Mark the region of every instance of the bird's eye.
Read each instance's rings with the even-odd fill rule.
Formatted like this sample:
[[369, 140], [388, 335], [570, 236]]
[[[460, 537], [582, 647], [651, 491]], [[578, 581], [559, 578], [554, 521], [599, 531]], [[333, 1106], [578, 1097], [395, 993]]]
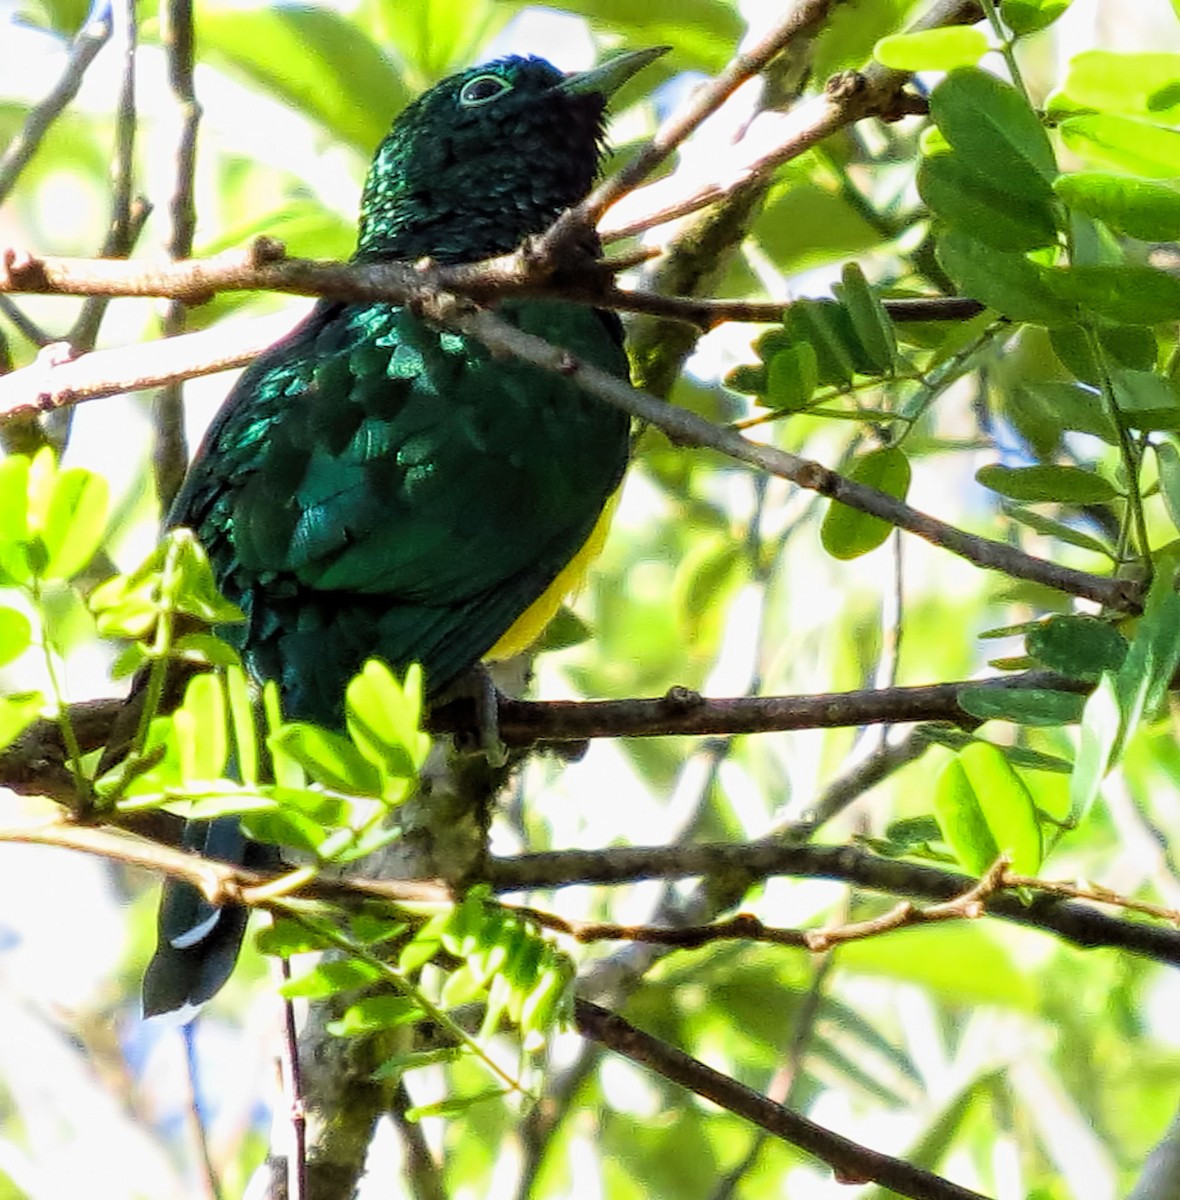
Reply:
[[475, 77], [464, 84], [459, 93], [459, 103], [464, 107], [476, 107], [495, 99], [511, 89], [511, 85], [498, 75], [486, 74]]

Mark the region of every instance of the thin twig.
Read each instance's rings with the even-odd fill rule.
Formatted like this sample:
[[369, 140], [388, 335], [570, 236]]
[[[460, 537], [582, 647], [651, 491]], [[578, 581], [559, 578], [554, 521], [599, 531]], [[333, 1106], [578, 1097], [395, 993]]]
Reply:
[[57, 83], [44, 100], [30, 111], [21, 130], [13, 139], [0, 157], [0, 204], [7, 198], [53, 122], [76, 96], [86, 71], [111, 36], [113, 27], [110, 0], [102, 0], [92, 9], [72, 45], [66, 67]]
[[[201, 113], [193, 85], [193, 27], [192, 0], [168, 0], [162, 7], [162, 39], [166, 52], [169, 82], [181, 119], [176, 154], [175, 186], [170, 206], [171, 226], [168, 248], [169, 257], [178, 261], [191, 256], [196, 219], [194, 187], [198, 127]], [[153, 400], [152, 417], [154, 434], [152, 461], [157, 497], [162, 513], [169, 510], [187, 469], [188, 454], [185, 430], [183, 390], [180, 381], [166, 383]], [[182, 333], [186, 322], [185, 304], [175, 299], [167, 306], [162, 331], [167, 339]]]
[[987, 1200], [980, 1193], [961, 1187], [937, 1175], [849, 1140], [778, 1104], [663, 1041], [641, 1031], [621, 1017], [589, 1001], [575, 999], [575, 1020], [579, 1033], [767, 1130], [772, 1134], [829, 1164], [839, 1182], [851, 1184], [875, 1182], [913, 1200]]
[[[735, 874], [757, 880], [778, 876], [833, 879], [878, 892], [935, 901], [957, 901], [979, 882], [959, 873], [907, 861], [886, 858], [849, 846], [790, 845], [768, 839], [754, 842], [620, 847], [597, 850], [558, 851], [487, 860], [481, 877], [499, 894], [590, 884], [617, 885], [649, 879], [722, 878]], [[193, 884], [214, 906], [235, 903], [285, 911], [292, 905], [281, 884], [293, 874], [254, 871], [213, 860], [115, 830], [55, 821], [0, 829], [0, 843], [47, 845], [86, 852], [130, 865], [144, 867]], [[1180, 931], [1108, 915], [1089, 903], [1060, 899], [1057, 893], [1074, 885], [1049, 883], [1031, 901], [1005, 892], [984, 899], [985, 915], [1037, 929], [1084, 948], [1114, 947], [1163, 962], [1180, 965]], [[301, 898], [339, 900], [349, 897], [418, 904], [446, 904], [454, 900], [451, 887], [439, 880], [325, 879], [302, 873], [298, 893]], [[1004, 887], [1039, 891], [1041, 880], [1006, 877]], [[1098, 903], [1113, 903], [1108, 893], [1093, 895]], [[1128, 901], [1124, 907], [1144, 912], [1138, 902]], [[1175, 923], [1176, 914], [1168, 910], [1164, 918]], [[1080, 887], [1065, 894], [1089, 895]]]
[[648, 176], [733, 95], [741, 85], [761, 71], [795, 39], [806, 36], [820, 26], [835, 6], [837, 0], [796, 0], [784, 18], [750, 51], [736, 55], [719, 75], [701, 88], [678, 112], [668, 119], [636, 157], [602, 183], [574, 209], [560, 219], [547, 236], [559, 243], [572, 229], [585, 225], [595, 226], [606, 209]]
[[[306, 1200], [308, 1184], [307, 1177], [307, 1122], [302, 1074], [298, 1050], [298, 1039], [293, 1002], [284, 995], [281, 999], [283, 1015], [283, 1032], [281, 1055], [282, 1082], [289, 1107], [292, 1141], [291, 1154], [286, 1165], [287, 1200]], [[291, 979], [290, 960], [286, 956], [279, 959], [282, 981], [287, 984]]]

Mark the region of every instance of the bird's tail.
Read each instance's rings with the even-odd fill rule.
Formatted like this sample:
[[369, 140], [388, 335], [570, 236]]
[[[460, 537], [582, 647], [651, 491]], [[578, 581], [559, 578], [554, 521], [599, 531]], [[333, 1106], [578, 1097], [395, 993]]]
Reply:
[[[246, 928], [248, 910], [238, 905], [215, 907], [192, 884], [170, 879], [164, 885], [158, 917], [158, 945], [145, 974], [142, 992], [143, 1015], [147, 1017], [205, 1003], [225, 984], [235, 965]], [[186, 825], [183, 844], [204, 856], [241, 866], [260, 867], [271, 865], [275, 852], [246, 838], [236, 817], [224, 817], [209, 821], [192, 821]]]

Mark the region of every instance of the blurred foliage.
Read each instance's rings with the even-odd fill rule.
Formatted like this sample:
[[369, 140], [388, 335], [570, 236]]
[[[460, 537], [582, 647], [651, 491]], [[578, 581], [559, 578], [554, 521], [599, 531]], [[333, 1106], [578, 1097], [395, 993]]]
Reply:
[[[674, 683], [719, 695], [825, 692], [973, 677], [988, 664], [1045, 667], [1095, 686], [1088, 700], [1069, 690], [962, 691], [973, 732], [929, 729], [921, 756], [880, 781], [817, 833], [889, 855], [954, 865], [978, 874], [1001, 849], [1048, 878], [1098, 879], [1124, 893], [1177, 908], [1174, 838], [1180, 835], [1180, 753], [1167, 688], [1180, 661], [1180, 15], [1167, 5], [1102, 5], [1096, 26], [1061, 0], [1001, 0], [1003, 26], [904, 34], [921, 0], [855, 0], [837, 7], [809, 47], [811, 93], [835, 70], [885, 63], [920, 73], [930, 117], [845, 130], [779, 170], [723, 274], [726, 297], [808, 297], [773, 327], [731, 325], [710, 333], [669, 397], [954, 523], [1077, 569], [1153, 581], [1144, 614], [1135, 620], [989, 573], [918, 541], [901, 541], [878, 521], [647, 430], [606, 552], [536, 663], [536, 694], [596, 698], [663, 694]], [[792, 948], [728, 943], [659, 956], [630, 983], [627, 1018], [760, 1091], [785, 1088], [790, 1104], [823, 1123], [990, 1194], [1110, 1200], [1125, 1193], [1172, 1116], [1180, 1082], [1174, 976], [1145, 958], [1081, 950], [1000, 922], [947, 923], [850, 943], [821, 963]], [[182, 537], [146, 557], [146, 397], [79, 409], [75, 432], [59, 466], [50, 454], [0, 461], [0, 743], [72, 699], [172, 657], [212, 666], [173, 714], [144, 722], [125, 767], [81, 788], [84, 800], [123, 807], [240, 812], [254, 834], [336, 865], [376, 848], [425, 756], [414, 684], [371, 666], [349, 692], [353, 720], [344, 735], [285, 723], [273, 702], [264, 735], [250, 716], [247, 685], [208, 626], [229, 620], [198, 554]], [[261, 935], [261, 949], [289, 953], [332, 947], [351, 956], [300, 971], [289, 995], [341, 996], [340, 1037], [417, 1021], [424, 1013], [453, 1035], [435, 1052], [403, 1052], [408, 1087], [454, 1194], [490, 1194], [492, 1178], [523, 1172], [522, 1198], [573, 1195], [591, 1172], [606, 1195], [833, 1195], [841, 1187], [795, 1150], [655, 1078], [563, 1038], [533, 1108], [456, 1045], [469, 1035], [448, 1014], [476, 1006], [494, 1061], [523, 1066], [566, 1014], [570, 980], [604, 964], [622, 970], [608, 946], [572, 950], [476, 891], [455, 910], [354, 913], [350, 922], [294, 906]], [[673, 53], [628, 89], [616, 117], [628, 141], [651, 129], [699, 75], [720, 70], [755, 22], [770, 18], [754, 0], [363, 0], [342, 6], [197, 4], [197, 90], [204, 108], [196, 191], [201, 254], [276, 235], [294, 254], [346, 258], [365, 159], [414, 94], [465, 63], [512, 50], [571, 54], [668, 43]], [[534, 755], [494, 819], [496, 852], [760, 837], [809, 815], [880, 743], [883, 734], [839, 728], [734, 738], [595, 743], [580, 763]], [[177, 1135], [182, 1101], [165, 1099], [147, 1064], [159, 1037], [133, 1019], [151, 908], [142, 879], [111, 871], [130, 940], [94, 969], [68, 1038], [36, 971], [4, 978], [0, 1016], [23, 1030], [8, 993], [34, 998], [57, 1072], [40, 1079], [59, 1140], [36, 1131], [38, 1091], [0, 1048], [0, 1196], [54, 1192], [54, 1161], [91, 1155], [73, 1112], [92, 1112], [91, 1058], [122, 1110], [86, 1118], [100, 1128], [108, 1195], [191, 1195], [193, 1149]], [[88, 254], [106, 228], [116, 95], [115, 65], [51, 126], [0, 215], [2, 240], [48, 252]], [[161, 83], [160, 13], [141, 4], [141, 91], [135, 182], [156, 205], [137, 252], [157, 253], [165, 240], [172, 182], [173, 104]], [[85, 14], [76, 0], [29, 0], [0, 36], [21, 37], [54, 69], [30, 79], [0, 69], [0, 144], [8, 144], [62, 62]], [[774, 879], [747, 891], [742, 904], [770, 925], [818, 926], [880, 915], [893, 900], [817, 880]], [[266, 1123], [238, 1075], [203, 1112], [213, 1127], [212, 1156], [229, 1192], [263, 1156]], [[686, 893], [645, 884], [528, 897], [573, 918], [643, 922]], [[272, 1001], [256, 957], [204, 1018], [245, 1062], [243, 1029]], [[734, 149], [747, 116], [712, 120], [669, 177], [689, 193]], [[955, 291], [988, 306], [962, 323], [898, 321], [883, 301]], [[162, 308], [131, 300], [110, 305], [101, 340], [111, 345], [157, 335]], [[281, 303], [273, 297], [225, 296], [191, 312], [193, 328]], [[77, 304], [49, 299], [20, 302], [52, 337]], [[58, 959], [82, 949], [61, 920], [37, 949]], [[36, 347], [1, 313], [0, 336], [16, 366]], [[197, 427], [225, 385], [190, 387]]]

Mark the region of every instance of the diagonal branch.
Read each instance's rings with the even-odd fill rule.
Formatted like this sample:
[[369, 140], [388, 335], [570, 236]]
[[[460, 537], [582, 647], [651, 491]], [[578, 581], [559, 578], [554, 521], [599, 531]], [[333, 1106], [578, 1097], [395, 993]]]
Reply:
[[432, 313], [440, 322], [475, 337], [495, 352], [511, 355], [569, 378], [589, 393], [661, 429], [677, 445], [707, 447], [881, 519], [984, 568], [998, 570], [1011, 577], [1028, 580], [1123, 611], [1137, 611], [1141, 603], [1141, 588], [1132, 582], [1095, 576], [1035, 557], [1006, 544], [969, 534], [922, 512], [886, 494], [846, 478], [813, 461], [774, 447], [748, 440], [735, 431], [711, 423], [693, 413], [668, 404], [575, 357], [571, 353], [512, 326], [492, 312], [442, 299]]
[[775, 1136], [806, 1151], [831, 1167], [838, 1182], [853, 1184], [874, 1182], [912, 1200], [987, 1200], [983, 1195], [891, 1156], [873, 1150], [825, 1128], [758, 1093], [665, 1042], [642, 1031], [614, 1013], [580, 997], [575, 1000], [575, 1022], [579, 1033], [763, 1128]]
[[58, 81], [44, 100], [30, 111], [21, 130], [8, 145], [0, 159], [0, 204], [9, 195], [24, 169], [40, 145], [48, 129], [74, 98], [90, 65], [112, 35], [113, 26], [110, 0], [99, 0], [88, 15], [85, 23], [74, 40], [66, 67]]

